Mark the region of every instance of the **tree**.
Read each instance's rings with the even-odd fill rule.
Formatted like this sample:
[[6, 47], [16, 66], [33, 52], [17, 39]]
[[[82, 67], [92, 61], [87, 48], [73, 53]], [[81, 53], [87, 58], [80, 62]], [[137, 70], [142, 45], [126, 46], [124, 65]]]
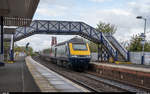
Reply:
[[104, 33], [110, 33], [112, 35], [116, 32], [117, 28], [114, 24], [113, 24], [102, 22], [100, 20], [99, 24], [97, 24], [96, 30], [100, 31]]
[[[142, 38], [141, 39], [140, 35], [135, 35], [134, 37], [134, 34], [130, 41], [130, 43], [128, 47], [128, 50], [131, 51], [142, 51], [142, 46], [141, 42]], [[149, 52], [150, 52], [150, 42], [146, 41], [144, 47], [144, 51]]]
[[94, 43], [90, 41], [89, 42], [89, 47], [91, 52], [98, 52], [98, 44]]
[[21, 46], [14, 46], [14, 51], [17, 52], [22, 52], [23, 50]]
[[47, 48], [43, 50], [43, 53], [50, 53], [51, 49], [52, 48]]
[[[28, 49], [29, 55], [31, 55], [32, 57], [33, 53], [34, 55], [33, 48], [29, 46]], [[25, 50], [25, 47], [24, 48]]]
[[[15, 52], [26, 52], [26, 47], [24, 46], [15, 46], [14, 49]], [[28, 49], [28, 53], [29, 55], [33, 55], [34, 53], [33, 52], [33, 48], [29, 46]]]
[[[108, 34], [108, 33], [112, 35], [116, 32], [117, 28], [115, 25], [109, 23], [105, 23], [100, 21], [99, 24], [97, 24], [96, 30], [104, 33], [104, 34]], [[91, 52], [97, 52], [98, 50], [98, 44], [92, 43], [94, 42], [89, 42], [89, 45]]]

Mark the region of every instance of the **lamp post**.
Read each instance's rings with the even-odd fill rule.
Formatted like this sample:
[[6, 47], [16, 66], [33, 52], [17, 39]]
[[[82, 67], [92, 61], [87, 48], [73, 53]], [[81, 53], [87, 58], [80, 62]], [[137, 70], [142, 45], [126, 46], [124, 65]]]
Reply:
[[139, 19], [143, 19], [145, 21], [144, 28], [144, 33], [141, 34], [142, 40], [142, 46], [143, 44], [142, 51], [142, 57], [141, 64], [144, 64], [144, 50], [145, 40], [146, 34], [145, 36], [146, 30], [146, 20], [147, 22], [146, 18], [143, 18], [142, 16], [138, 16], [135, 18]]

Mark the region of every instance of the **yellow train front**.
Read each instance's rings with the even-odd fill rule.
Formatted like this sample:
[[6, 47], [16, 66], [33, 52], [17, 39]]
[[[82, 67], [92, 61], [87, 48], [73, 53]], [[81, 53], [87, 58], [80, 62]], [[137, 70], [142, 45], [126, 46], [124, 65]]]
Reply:
[[52, 60], [58, 64], [58, 65], [67, 66], [65, 67], [70, 67], [75, 70], [79, 71], [83, 71], [87, 69], [88, 68], [91, 57], [90, 54], [90, 50], [87, 42], [86, 42], [82, 39], [78, 38], [74, 37], [76, 38], [73, 38], [69, 40], [58, 44], [52, 47], [52, 51], [51, 56]]

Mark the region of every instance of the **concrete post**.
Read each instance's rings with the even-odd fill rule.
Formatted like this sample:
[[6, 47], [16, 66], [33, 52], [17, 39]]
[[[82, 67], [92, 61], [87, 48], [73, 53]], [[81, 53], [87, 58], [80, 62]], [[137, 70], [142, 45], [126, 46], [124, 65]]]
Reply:
[[4, 53], [3, 55], [4, 51], [3, 47], [4, 49], [3, 44], [3, 16], [1, 16], [0, 19], [0, 28], [1, 26], [0, 31], [0, 61], [3, 61], [4, 59]]

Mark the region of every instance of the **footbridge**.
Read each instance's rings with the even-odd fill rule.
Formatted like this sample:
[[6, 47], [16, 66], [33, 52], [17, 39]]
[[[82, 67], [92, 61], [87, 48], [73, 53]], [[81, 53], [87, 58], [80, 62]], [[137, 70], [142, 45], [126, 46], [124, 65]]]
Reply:
[[[108, 61], [109, 57], [113, 57], [115, 61], [119, 60], [128, 61], [128, 53], [127, 51], [125, 52], [123, 47], [121, 46], [120, 45], [114, 37], [109, 37], [104, 36], [104, 35], [101, 31], [97, 31], [96, 29], [89, 25], [83, 22], [67, 21], [55, 21], [39, 20], [35, 20], [31, 22], [30, 26], [26, 26], [17, 28], [14, 37], [14, 41], [18, 41], [22, 39], [30, 36], [34, 34], [47, 34], [64, 35], [78, 35], [83, 37], [89, 40], [99, 44], [103, 44], [101, 45], [101, 49], [102, 50], [98, 51], [102, 53], [100, 55], [101, 61]], [[121, 58], [121, 59], [119, 58], [120, 56]], [[113, 38], [113, 40], [111, 39]]]

